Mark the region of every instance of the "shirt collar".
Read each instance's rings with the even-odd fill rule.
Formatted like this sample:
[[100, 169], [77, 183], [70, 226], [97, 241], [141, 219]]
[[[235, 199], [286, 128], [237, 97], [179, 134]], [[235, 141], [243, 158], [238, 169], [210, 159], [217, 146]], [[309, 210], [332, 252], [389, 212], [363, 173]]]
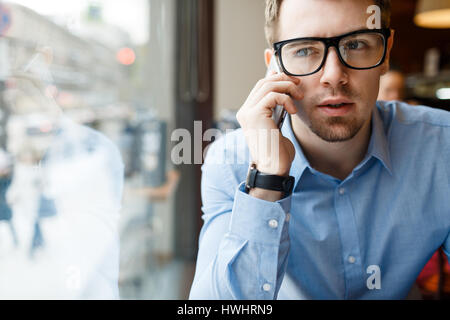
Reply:
[[[392, 176], [392, 169], [388, 144], [388, 141], [384, 129], [383, 123], [377, 107], [375, 105], [372, 115], [372, 131], [366, 158], [363, 162], [364, 165], [371, 157], [377, 158]], [[291, 121], [291, 116], [287, 116], [285, 121], [281, 130], [282, 134], [292, 142], [295, 148], [296, 154], [291, 169], [290, 175], [294, 177], [296, 181], [295, 186], [298, 183], [306, 168], [312, 169], [309, 162], [305, 156], [302, 149], [293, 132]]]
[[295, 186], [297, 185], [306, 168], [311, 168], [310, 164], [304, 154], [302, 149], [293, 132], [291, 121], [291, 116], [287, 115], [281, 130], [282, 134], [292, 142], [294, 146], [295, 150], [295, 157], [291, 169], [290, 175], [295, 178]]
[[385, 131], [383, 122], [379, 113], [379, 108], [375, 107], [372, 114], [372, 131], [370, 143], [367, 151], [368, 156], [372, 156], [378, 159], [390, 174], [392, 175], [393, 170], [392, 169], [388, 140]]

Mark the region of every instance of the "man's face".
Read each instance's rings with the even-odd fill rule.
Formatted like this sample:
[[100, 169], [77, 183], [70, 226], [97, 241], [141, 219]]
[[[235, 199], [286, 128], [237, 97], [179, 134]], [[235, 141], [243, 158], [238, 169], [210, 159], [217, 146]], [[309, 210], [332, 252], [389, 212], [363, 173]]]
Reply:
[[[370, 125], [371, 115], [378, 95], [380, 75], [385, 71], [388, 61], [379, 67], [367, 70], [355, 70], [345, 67], [340, 61], [335, 49], [331, 47], [328, 53], [327, 59], [322, 69], [313, 75], [301, 77], [302, 81], [300, 85], [305, 95], [304, 99], [296, 102], [299, 111], [298, 116], [316, 135], [328, 142], [337, 142], [351, 140], [366, 125]], [[367, 12], [368, 6], [373, 5], [373, 1], [366, 0], [284, 0], [281, 7], [279, 25], [279, 41], [302, 37], [332, 37], [358, 30], [367, 29], [367, 22], [370, 16]], [[342, 102], [346, 103], [344, 107], [338, 108], [325, 107], [322, 105], [337, 104]]]

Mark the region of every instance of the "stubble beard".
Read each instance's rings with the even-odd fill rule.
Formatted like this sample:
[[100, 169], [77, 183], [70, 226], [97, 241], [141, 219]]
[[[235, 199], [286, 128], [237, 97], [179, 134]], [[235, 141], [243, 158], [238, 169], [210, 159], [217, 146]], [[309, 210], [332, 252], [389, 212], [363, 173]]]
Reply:
[[316, 135], [323, 140], [327, 142], [332, 143], [344, 142], [352, 139], [359, 133], [362, 128], [364, 124], [362, 121], [358, 121], [356, 118], [346, 119], [342, 117], [331, 117], [324, 120], [311, 119], [308, 124], [309, 129]]
[[[324, 117], [318, 114], [320, 111], [315, 109], [322, 99], [319, 97], [313, 97], [310, 103], [303, 104], [303, 102], [295, 101], [299, 112], [298, 113], [299, 118], [303, 121], [316, 136], [325, 141], [331, 143], [335, 143], [348, 141], [354, 138], [364, 126], [364, 119], [359, 119], [357, 113], [358, 109], [354, 110], [354, 114], [343, 117]], [[343, 90], [343, 96], [349, 97], [355, 102], [359, 100], [357, 95], [347, 89], [348, 90]]]

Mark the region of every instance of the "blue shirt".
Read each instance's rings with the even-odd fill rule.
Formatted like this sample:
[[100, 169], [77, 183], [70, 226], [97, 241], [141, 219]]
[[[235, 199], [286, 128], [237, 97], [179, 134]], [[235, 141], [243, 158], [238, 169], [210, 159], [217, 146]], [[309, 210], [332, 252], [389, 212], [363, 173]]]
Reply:
[[269, 202], [254, 198], [243, 191], [250, 159], [242, 131], [238, 130], [218, 140], [210, 149], [202, 169], [203, 227], [201, 231], [196, 272], [190, 295], [191, 299], [404, 299], [420, 272], [435, 251], [442, 246], [449, 257], [450, 249], [450, 113], [425, 107], [414, 107], [398, 102], [378, 102], [373, 111], [371, 138], [366, 156], [347, 178], [342, 181], [317, 171], [310, 166], [293, 134], [290, 121], [286, 121], [281, 132], [294, 143], [296, 151], [290, 174], [295, 177], [296, 184], [292, 196], [277, 202]]

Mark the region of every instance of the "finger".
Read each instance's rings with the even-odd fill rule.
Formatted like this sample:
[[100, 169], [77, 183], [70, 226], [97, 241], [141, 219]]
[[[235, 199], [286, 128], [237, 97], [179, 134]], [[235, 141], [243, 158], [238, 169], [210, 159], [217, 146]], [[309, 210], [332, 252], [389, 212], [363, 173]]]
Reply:
[[254, 93], [253, 98], [256, 103], [263, 99], [265, 96], [271, 92], [281, 93], [285, 94], [289, 94], [293, 99], [300, 100], [304, 98], [303, 92], [297, 85], [290, 81], [280, 81], [276, 82], [266, 82], [258, 91]]
[[272, 81], [292, 81], [298, 84], [301, 82], [301, 79], [297, 77], [291, 76], [284, 73], [280, 73], [274, 72], [276, 73], [271, 74], [264, 78], [265, 80]]
[[257, 105], [256, 108], [261, 109], [261, 112], [271, 116], [274, 108], [278, 105], [283, 106], [289, 114], [297, 114], [297, 109], [292, 99], [289, 95], [275, 92], [271, 92], [263, 98]]
[[292, 81], [298, 85], [302, 82], [299, 78], [289, 76], [283, 73], [277, 73], [274, 71], [266, 77], [258, 81], [255, 86], [252, 92], [255, 92], [259, 90], [262, 86], [268, 82], [281, 81]]
[[[292, 82], [298, 86], [301, 82], [301, 80], [297, 78], [289, 76], [285, 74], [281, 73], [282, 74], [274, 74], [266, 78], [259, 80], [255, 86], [252, 90], [244, 104], [241, 108], [243, 110], [254, 107], [264, 96], [270, 92], [270, 90], [265, 90], [259, 93], [262, 87], [269, 84], [269, 83], [273, 83], [283, 81], [288, 82]], [[286, 92], [290, 92], [295, 99], [303, 99], [304, 94], [300, 91], [298, 92], [290, 91], [289, 90]], [[276, 90], [280, 93], [285, 93], [287, 90]]]

